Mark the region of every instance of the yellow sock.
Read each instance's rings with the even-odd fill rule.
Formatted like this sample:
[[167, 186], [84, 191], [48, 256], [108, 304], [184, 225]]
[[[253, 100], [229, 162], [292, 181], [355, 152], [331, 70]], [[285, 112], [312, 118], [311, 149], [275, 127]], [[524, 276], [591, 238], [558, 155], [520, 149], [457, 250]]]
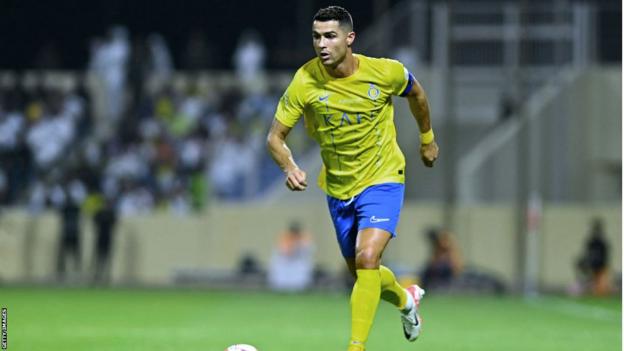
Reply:
[[360, 343], [351, 343], [349, 346], [347, 351], [364, 351], [364, 345]]
[[357, 279], [352, 291], [351, 300], [352, 330], [349, 351], [357, 351], [364, 350], [364, 345], [367, 340], [373, 321], [380, 298], [381, 288], [381, 282], [380, 271], [377, 269], [357, 269]]
[[380, 265], [379, 269], [381, 281], [381, 297], [382, 299], [391, 303], [400, 309], [405, 309], [407, 302], [407, 294], [405, 290], [397, 281], [395, 276], [392, 271], [388, 268], [382, 265]]

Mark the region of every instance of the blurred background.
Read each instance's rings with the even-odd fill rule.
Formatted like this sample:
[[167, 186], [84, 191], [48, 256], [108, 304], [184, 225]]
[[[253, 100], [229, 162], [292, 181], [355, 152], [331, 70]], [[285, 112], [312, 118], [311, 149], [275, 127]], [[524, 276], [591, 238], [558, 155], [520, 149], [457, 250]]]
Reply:
[[[186, 287], [275, 289], [280, 291], [349, 290], [351, 284], [344, 269], [323, 195], [315, 185], [303, 193], [290, 193], [263, 145], [277, 102], [297, 68], [313, 57], [310, 28], [314, 12], [330, 3], [318, 1], [123, 1], [89, 2], [0, 1], [0, 286]], [[415, 281], [442, 292], [519, 293], [530, 295], [553, 292], [575, 295], [609, 295], [621, 292], [621, 195], [622, 191], [621, 132], [621, 1], [512, 1], [359, 0], [334, 2], [352, 12], [357, 34], [354, 52], [398, 59], [415, 75], [428, 93], [441, 156], [434, 169], [425, 169], [420, 163], [418, 129], [404, 100], [396, 97], [396, 122], [400, 144], [407, 158], [406, 197], [398, 230], [383, 259], [405, 283]], [[321, 166], [318, 148], [298, 125], [287, 140], [301, 166], [314, 180]]]

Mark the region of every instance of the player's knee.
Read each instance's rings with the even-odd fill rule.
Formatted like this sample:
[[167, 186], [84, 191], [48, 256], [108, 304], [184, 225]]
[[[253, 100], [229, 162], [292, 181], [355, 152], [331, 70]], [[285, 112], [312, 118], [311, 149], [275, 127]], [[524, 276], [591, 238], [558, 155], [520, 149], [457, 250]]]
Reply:
[[371, 248], [366, 248], [358, 251], [356, 255], [356, 269], [378, 269], [380, 262], [380, 253], [375, 250]]

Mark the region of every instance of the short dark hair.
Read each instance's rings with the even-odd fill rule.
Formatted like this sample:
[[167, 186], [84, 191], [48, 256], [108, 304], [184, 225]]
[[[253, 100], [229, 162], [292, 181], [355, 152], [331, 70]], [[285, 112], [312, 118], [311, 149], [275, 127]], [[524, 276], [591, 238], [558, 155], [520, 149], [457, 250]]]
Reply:
[[315, 15], [312, 21], [317, 21], [324, 22], [334, 20], [338, 21], [340, 26], [347, 27], [349, 31], [353, 31], [353, 22], [351, 14], [347, 10], [342, 7], [338, 6], [330, 6], [328, 7], [319, 9]]

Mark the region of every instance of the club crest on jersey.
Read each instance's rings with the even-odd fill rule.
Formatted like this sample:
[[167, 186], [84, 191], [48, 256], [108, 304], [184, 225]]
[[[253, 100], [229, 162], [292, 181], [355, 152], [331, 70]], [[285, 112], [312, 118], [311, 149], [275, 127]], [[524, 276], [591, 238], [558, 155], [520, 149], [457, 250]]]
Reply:
[[368, 91], [368, 95], [372, 100], [376, 100], [377, 98], [380, 94], [380, 90], [372, 83], [371, 82]]

